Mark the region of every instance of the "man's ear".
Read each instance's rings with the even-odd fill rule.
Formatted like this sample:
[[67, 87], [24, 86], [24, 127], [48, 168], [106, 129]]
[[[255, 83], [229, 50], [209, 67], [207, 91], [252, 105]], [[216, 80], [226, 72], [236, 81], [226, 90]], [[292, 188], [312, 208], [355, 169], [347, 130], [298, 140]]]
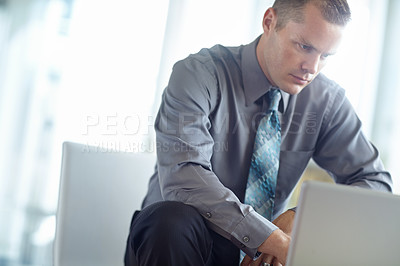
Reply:
[[272, 8], [268, 8], [265, 13], [263, 18], [263, 22], [262, 24], [264, 33], [266, 33], [270, 32], [275, 29], [277, 18], [276, 11]]

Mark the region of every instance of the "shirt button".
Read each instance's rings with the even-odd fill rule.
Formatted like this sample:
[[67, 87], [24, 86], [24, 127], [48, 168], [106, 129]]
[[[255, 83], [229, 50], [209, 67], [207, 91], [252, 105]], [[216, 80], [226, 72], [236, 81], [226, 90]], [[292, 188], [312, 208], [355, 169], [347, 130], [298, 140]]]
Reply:
[[248, 236], [244, 236], [243, 239], [244, 242], [247, 243], [251, 240], [250, 239]]
[[207, 212], [206, 215], [207, 218], [211, 218], [212, 216], [213, 215], [209, 212]]

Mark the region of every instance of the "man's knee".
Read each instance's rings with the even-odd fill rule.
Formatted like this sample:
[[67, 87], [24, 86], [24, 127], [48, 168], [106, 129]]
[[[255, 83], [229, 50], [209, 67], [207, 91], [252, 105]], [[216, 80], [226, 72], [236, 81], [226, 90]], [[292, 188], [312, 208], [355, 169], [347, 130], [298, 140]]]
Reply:
[[201, 249], [202, 256], [208, 256], [212, 241], [207, 227], [202, 217], [195, 208], [179, 202], [169, 201], [164, 202], [159, 202], [149, 206], [142, 210], [134, 219], [131, 227], [130, 244], [135, 254], [140, 254], [146, 250], [162, 250], [167, 248], [171, 253], [172, 246], [181, 252], [188, 248], [197, 246]]
[[140, 233], [144, 228], [148, 234], [154, 235], [158, 238], [163, 236], [167, 237], [179, 232], [184, 233], [186, 229], [191, 229], [188, 231], [192, 231], [192, 226], [200, 230], [204, 229], [205, 225], [203, 219], [196, 209], [180, 202], [170, 201], [158, 202], [142, 210], [136, 218], [132, 225], [131, 229], [133, 233]]

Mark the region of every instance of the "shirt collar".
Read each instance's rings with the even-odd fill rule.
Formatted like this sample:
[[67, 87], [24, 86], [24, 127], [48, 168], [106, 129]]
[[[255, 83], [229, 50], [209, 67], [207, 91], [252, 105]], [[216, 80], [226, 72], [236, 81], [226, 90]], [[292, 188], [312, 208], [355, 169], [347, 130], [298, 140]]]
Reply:
[[[244, 92], [246, 101], [246, 106], [250, 105], [267, 93], [271, 89], [277, 89], [273, 86], [271, 84], [263, 72], [258, 62], [256, 54], [256, 49], [260, 36], [256, 40], [249, 44], [244, 46], [242, 54], [242, 72], [244, 88]], [[284, 91], [280, 90], [282, 97], [281, 105], [280, 106], [279, 111], [283, 113], [286, 111], [290, 95]]]

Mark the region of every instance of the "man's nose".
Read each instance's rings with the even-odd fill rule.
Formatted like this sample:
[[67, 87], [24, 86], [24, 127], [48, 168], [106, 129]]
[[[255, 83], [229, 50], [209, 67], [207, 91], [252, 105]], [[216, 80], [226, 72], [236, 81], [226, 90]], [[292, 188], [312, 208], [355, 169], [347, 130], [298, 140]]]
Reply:
[[308, 55], [303, 62], [302, 66], [302, 70], [307, 73], [314, 74], [315, 74], [318, 72], [320, 63], [320, 57], [316, 55]]

